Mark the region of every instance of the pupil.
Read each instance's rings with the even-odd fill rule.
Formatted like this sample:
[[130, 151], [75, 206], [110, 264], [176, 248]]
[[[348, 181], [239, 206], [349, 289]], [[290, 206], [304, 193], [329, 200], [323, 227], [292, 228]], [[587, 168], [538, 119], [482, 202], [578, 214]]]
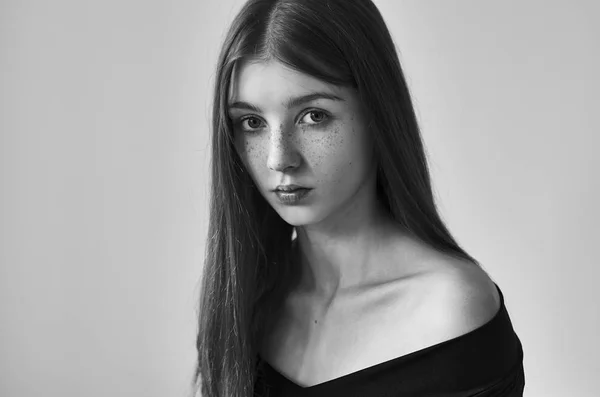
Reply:
[[249, 119], [249, 126], [252, 128], [254, 128], [258, 127], [258, 120], [256, 119], [251, 119], [253, 118]]
[[[311, 117], [313, 120], [314, 121], [321, 121], [321, 120], [322, 115], [318, 112], [311, 112]], [[316, 114], [316, 118], [315, 116]], [[319, 117], [320, 115], [321, 117]]]

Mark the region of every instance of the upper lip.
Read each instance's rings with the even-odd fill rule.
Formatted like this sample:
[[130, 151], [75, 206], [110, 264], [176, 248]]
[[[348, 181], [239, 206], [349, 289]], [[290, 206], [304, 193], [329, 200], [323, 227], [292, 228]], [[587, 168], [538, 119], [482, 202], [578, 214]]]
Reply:
[[286, 191], [291, 191], [297, 189], [306, 188], [306, 187], [298, 185], [293, 184], [290, 184], [286, 185], [279, 185], [272, 191], [279, 191], [277, 190]]

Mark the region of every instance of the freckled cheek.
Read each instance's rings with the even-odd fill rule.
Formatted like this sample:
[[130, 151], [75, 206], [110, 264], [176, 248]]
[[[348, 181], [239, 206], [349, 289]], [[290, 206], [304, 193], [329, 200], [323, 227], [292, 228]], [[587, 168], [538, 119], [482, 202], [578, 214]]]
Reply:
[[243, 157], [247, 165], [254, 167], [256, 167], [260, 159], [263, 154], [262, 148], [260, 144], [254, 140], [247, 140], [243, 143]]
[[256, 141], [252, 140], [246, 140], [244, 143], [244, 156], [247, 162], [255, 164], [256, 162], [262, 154], [261, 146]]
[[348, 171], [346, 154], [347, 150], [345, 143], [347, 138], [345, 135], [344, 124], [334, 124], [326, 134], [318, 135], [314, 136], [306, 142], [306, 147], [304, 151], [306, 159], [319, 176], [318, 183], [323, 185], [323, 183], [337, 185], [343, 182], [344, 176]]
[[263, 144], [259, 140], [253, 139], [245, 139], [241, 144], [241, 150], [240, 155], [246, 168], [256, 183], [261, 184], [262, 180], [261, 175], [267, 173], [266, 167], [267, 153]]

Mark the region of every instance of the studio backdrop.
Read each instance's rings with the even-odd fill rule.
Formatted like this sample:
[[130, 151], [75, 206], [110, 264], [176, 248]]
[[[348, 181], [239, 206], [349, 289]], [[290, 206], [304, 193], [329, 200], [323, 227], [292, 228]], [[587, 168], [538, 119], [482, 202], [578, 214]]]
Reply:
[[[210, 103], [217, 53], [227, 26], [240, 7], [242, 0], [117, 0], [89, 1], [0, 0], [0, 396], [5, 397], [185, 397], [189, 391], [195, 362], [196, 308], [207, 229]], [[438, 205], [449, 228], [461, 244], [502, 288], [514, 327], [523, 344], [527, 397], [598, 396], [600, 313], [598, 242], [600, 187], [600, 117], [599, 2], [592, 0], [512, 0], [506, 1], [376, 0], [395, 40], [415, 104], [429, 158]]]

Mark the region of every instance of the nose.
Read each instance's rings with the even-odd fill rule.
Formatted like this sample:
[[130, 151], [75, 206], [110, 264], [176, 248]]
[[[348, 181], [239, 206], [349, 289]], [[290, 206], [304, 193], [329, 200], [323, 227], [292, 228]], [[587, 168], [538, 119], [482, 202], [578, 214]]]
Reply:
[[269, 142], [269, 150], [267, 162], [267, 166], [274, 171], [280, 171], [280, 172], [296, 168], [300, 165], [301, 158], [293, 140], [293, 135], [291, 130], [287, 130], [280, 126], [279, 128], [271, 132]]

